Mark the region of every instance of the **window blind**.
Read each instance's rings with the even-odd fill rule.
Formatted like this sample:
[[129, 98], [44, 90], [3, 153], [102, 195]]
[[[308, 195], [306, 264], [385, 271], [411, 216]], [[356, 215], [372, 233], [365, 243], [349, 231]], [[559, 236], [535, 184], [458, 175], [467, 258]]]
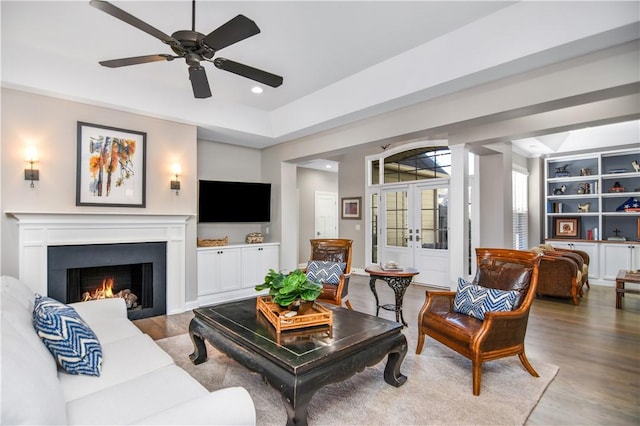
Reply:
[[528, 174], [513, 170], [512, 174], [512, 221], [513, 249], [526, 250], [528, 246]]

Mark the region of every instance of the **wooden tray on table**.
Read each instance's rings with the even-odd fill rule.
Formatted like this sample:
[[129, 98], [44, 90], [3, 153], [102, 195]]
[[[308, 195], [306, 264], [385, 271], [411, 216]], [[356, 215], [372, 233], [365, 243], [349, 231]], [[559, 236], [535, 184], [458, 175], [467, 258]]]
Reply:
[[332, 312], [326, 308], [315, 302], [306, 304], [307, 306], [302, 305], [297, 315], [290, 317], [286, 317], [283, 315], [291, 311], [273, 302], [271, 296], [258, 296], [256, 303], [256, 307], [275, 328], [278, 335], [283, 331], [324, 325], [332, 326]]

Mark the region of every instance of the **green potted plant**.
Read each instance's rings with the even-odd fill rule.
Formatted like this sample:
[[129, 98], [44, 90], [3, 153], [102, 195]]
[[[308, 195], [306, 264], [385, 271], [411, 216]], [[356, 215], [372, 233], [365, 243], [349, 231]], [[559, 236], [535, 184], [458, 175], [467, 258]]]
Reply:
[[286, 275], [271, 269], [265, 277], [265, 282], [255, 287], [255, 291], [261, 291], [269, 288], [269, 294], [272, 298], [273, 302], [283, 307], [287, 307], [298, 300], [313, 301], [321, 294], [323, 286], [317, 282], [308, 279], [305, 273], [298, 269]]

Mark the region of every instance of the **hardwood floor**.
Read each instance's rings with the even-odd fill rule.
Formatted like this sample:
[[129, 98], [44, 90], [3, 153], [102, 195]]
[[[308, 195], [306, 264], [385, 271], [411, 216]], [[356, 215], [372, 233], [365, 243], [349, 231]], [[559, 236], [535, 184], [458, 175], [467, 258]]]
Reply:
[[[559, 371], [528, 419], [527, 425], [640, 425], [640, 295], [626, 295], [623, 300], [623, 309], [615, 309], [615, 293], [613, 288], [592, 285], [591, 289], [586, 291], [579, 306], [575, 306], [567, 299], [540, 297], [535, 300], [530, 317], [526, 340], [527, 354], [530, 360], [539, 359], [560, 366]], [[193, 313], [187, 312], [182, 314], [150, 318], [134, 321], [139, 328], [155, 340], [186, 333]], [[368, 276], [353, 275], [350, 284], [350, 300], [355, 310], [375, 314], [375, 302], [369, 287]], [[424, 293], [427, 287], [412, 284], [407, 290], [404, 301], [404, 317], [411, 329], [416, 330], [417, 315], [424, 301]], [[378, 281], [376, 286], [381, 303], [393, 303], [394, 298], [392, 290], [382, 281]], [[380, 316], [395, 320], [394, 313], [381, 310]]]

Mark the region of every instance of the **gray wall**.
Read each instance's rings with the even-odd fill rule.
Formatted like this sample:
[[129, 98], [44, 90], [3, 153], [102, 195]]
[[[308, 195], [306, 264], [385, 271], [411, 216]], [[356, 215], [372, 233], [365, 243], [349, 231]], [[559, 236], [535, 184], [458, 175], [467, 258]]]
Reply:
[[[197, 170], [196, 159], [196, 130], [195, 126], [163, 120], [116, 110], [9, 89], [2, 87], [1, 96], [2, 119], [1, 140], [2, 161], [0, 169], [2, 184], [1, 202], [2, 214], [0, 221], [2, 254], [1, 274], [19, 276], [17, 221], [8, 212], [104, 213], [155, 214], [183, 214], [192, 216], [187, 223], [186, 236], [187, 251], [186, 264], [187, 302], [195, 293], [195, 263]], [[146, 208], [76, 206], [76, 175], [77, 121], [104, 125], [147, 133], [146, 168]], [[24, 179], [25, 160], [24, 151], [27, 145], [35, 145], [40, 153], [37, 167], [40, 171], [40, 179], [32, 190]], [[178, 196], [170, 188], [173, 163], [180, 163], [182, 168], [181, 190]]]
[[298, 167], [297, 172], [298, 217], [299, 238], [298, 249], [298, 263], [306, 263], [310, 255], [310, 245], [309, 240], [315, 237], [314, 233], [315, 227], [315, 191], [333, 192], [337, 194], [339, 192], [338, 173]]
[[[269, 182], [261, 180], [261, 150], [204, 140], [197, 140], [198, 153], [197, 157], [198, 179], [212, 180], [252, 182]], [[197, 228], [198, 238], [218, 238], [229, 237], [230, 243], [244, 243], [246, 235], [251, 232], [261, 232], [265, 233], [270, 229], [268, 224], [254, 223], [223, 223], [219, 224], [209, 223], [198, 223]], [[225, 203], [233, 202], [233, 200], [220, 200], [220, 208], [224, 208]], [[273, 241], [270, 235], [265, 235], [265, 242]]]

